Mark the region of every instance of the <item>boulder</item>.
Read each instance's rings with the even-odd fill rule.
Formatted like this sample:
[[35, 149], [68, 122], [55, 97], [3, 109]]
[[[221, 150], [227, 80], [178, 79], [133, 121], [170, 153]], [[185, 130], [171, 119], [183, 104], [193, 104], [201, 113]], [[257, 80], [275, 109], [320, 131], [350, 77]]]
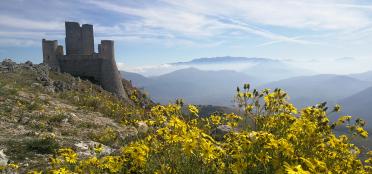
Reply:
[[80, 100], [79, 96], [74, 96], [73, 99], [74, 102], [78, 103]]
[[27, 61], [26, 60], [25, 65], [32, 67], [33, 65], [34, 64], [30, 61]]
[[148, 125], [144, 122], [143, 121], [139, 121], [138, 123], [137, 121], [137, 129], [139, 133], [147, 133], [148, 129], [149, 129]]
[[1, 64], [2, 66], [6, 67], [9, 72], [14, 72], [16, 64], [15, 62], [14, 62], [10, 59], [4, 59]]
[[1, 64], [4, 66], [16, 65], [16, 63], [10, 59], [8, 58], [6, 59], [4, 59]]
[[39, 83], [32, 83], [31, 86], [33, 88], [37, 88], [43, 86]]
[[42, 82], [48, 82], [49, 81], [49, 77], [45, 74], [41, 74], [35, 79]]
[[221, 140], [225, 137], [223, 136], [233, 131], [233, 128], [231, 126], [227, 125], [219, 125], [217, 128], [212, 131], [212, 137], [216, 139], [217, 140]]
[[19, 120], [20, 123], [24, 125], [28, 123], [30, 120], [30, 118], [26, 116], [22, 116]]
[[7, 72], [8, 70], [8, 68], [6, 66], [0, 65], [0, 72]]
[[53, 82], [53, 86], [55, 87], [55, 91], [58, 92], [63, 92], [65, 89], [65, 83], [62, 81], [58, 81], [60, 80], [56, 81]]
[[97, 142], [93, 141], [81, 141], [78, 143], [74, 144], [77, 150], [78, 155], [83, 157], [87, 157], [90, 156], [95, 155], [96, 151], [95, 153], [94, 148], [98, 147], [102, 147], [102, 151], [98, 154], [101, 155], [108, 155], [114, 152], [115, 150], [109, 147]]
[[54, 86], [46, 86], [45, 88], [45, 92], [52, 93], [56, 92], [55, 91], [55, 90]]
[[8, 159], [8, 158], [5, 154], [3, 149], [1, 150], [0, 151], [0, 166], [6, 166], [7, 165], [9, 160]]
[[54, 89], [55, 87], [55, 92], [62, 92], [68, 90], [70, 90], [71, 89], [69, 85], [62, 81], [56, 80], [58, 81], [54, 81], [53, 83]]
[[45, 94], [40, 94], [38, 97], [38, 99], [45, 102], [46, 101], [50, 100], [51, 99], [50, 96], [49, 96]]
[[122, 140], [130, 139], [137, 136], [138, 135], [138, 131], [135, 127], [131, 126], [127, 126], [123, 127], [118, 127], [119, 138]]

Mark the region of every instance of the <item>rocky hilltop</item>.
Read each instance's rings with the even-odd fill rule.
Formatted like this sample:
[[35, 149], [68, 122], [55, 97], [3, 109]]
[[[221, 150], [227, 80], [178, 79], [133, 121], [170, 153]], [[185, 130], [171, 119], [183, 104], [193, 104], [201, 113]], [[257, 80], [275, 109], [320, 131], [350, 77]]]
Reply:
[[9, 59], [1, 61], [0, 70], [0, 165], [15, 163], [22, 169], [44, 168], [48, 164], [48, 160], [59, 147], [74, 147], [80, 155], [89, 155], [94, 147], [103, 147], [102, 154], [108, 154], [115, 153], [123, 144], [138, 136], [139, 132], [143, 131], [145, 124], [132, 122], [143, 114], [152, 103], [127, 81], [123, 80], [123, 85], [130, 96], [130, 100], [121, 99], [104, 90], [100, 86], [65, 73], [60, 73], [53, 71], [46, 65], [29, 62], [18, 64]]

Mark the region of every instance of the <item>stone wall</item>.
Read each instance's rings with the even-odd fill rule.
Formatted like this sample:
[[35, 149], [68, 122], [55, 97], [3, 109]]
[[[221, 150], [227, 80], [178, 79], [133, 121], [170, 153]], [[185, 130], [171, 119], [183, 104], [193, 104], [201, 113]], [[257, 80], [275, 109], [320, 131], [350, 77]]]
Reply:
[[101, 67], [103, 60], [103, 59], [98, 58], [94, 58], [89, 55], [69, 55], [59, 59], [61, 67], [61, 72], [65, 72], [69, 73], [74, 76], [79, 76], [83, 79], [88, 79], [94, 83], [101, 85], [101, 77], [102, 71]]
[[106, 90], [115, 94], [120, 97], [127, 98], [127, 96], [124, 90], [121, 80], [121, 76], [117, 68], [116, 63], [114, 59], [107, 59], [101, 58], [99, 54], [95, 54], [95, 56], [87, 55], [71, 55], [60, 58], [61, 71], [66, 72], [74, 76], [78, 76], [83, 79], [87, 79], [94, 83], [102, 86]]

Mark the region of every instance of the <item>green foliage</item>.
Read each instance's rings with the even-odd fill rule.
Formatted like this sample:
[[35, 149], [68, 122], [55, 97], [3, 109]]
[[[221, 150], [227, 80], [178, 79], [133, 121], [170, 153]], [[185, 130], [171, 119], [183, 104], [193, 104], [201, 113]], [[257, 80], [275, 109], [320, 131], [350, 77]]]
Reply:
[[118, 132], [109, 127], [108, 127], [101, 132], [100, 132], [93, 134], [93, 139], [99, 142], [107, 145], [111, 145], [117, 141], [118, 139]]
[[26, 142], [27, 149], [30, 151], [32, 151], [41, 154], [52, 154], [56, 152], [60, 147], [59, 143], [52, 137], [45, 137], [43, 138], [37, 138], [31, 139]]
[[92, 88], [87, 89], [89, 90], [79, 92], [75, 91], [70, 91], [63, 93], [62, 97], [69, 100], [75, 104], [81, 107], [81, 109], [85, 109], [93, 111], [98, 111], [103, 114], [107, 117], [115, 119], [120, 120], [125, 118], [126, 120], [137, 119], [140, 115], [144, 115], [143, 110], [139, 110], [134, 106], [132, 106], [113, 96], [105, 93], [99, 93], [95, 92]]
[[68, 116], [63, 112], [58, 112], [54, 115], [49, 116], [47, 122], [50, 124], [55, 125], [59, 125], [63, 120], [68, 118]]
[[17, 90], [13, 88], [10, 88], [6, 86], [4, 85], [6, 84], [0, 83], [0, 96], [5, 96], [3, 97], [7, 96], [11, 96], [17, 94]]

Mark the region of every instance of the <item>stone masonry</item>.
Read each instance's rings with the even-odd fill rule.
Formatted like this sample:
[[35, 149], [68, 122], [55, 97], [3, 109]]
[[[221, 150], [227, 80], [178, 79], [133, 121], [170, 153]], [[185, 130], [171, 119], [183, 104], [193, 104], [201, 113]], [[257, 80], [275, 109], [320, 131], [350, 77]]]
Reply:
[[64, 72], [69, 73], [74, 76], [78, 76], [83, 79], [87, 79], [102, 86], [106, 90], [113, 93], [122, 98], [127, 98], [127, 95], [123, 87], [120, 74], [115, 61], [114, 46], [114, 41], [110, 40], [102, 40], [100, 44], [98, 44], [98, 54], [94, 50], [94, 45], [93, 26], [89, 24], [84, 24], [81, 26], [76, 22], [65, 22], [65, 28], [66, 36], [65, 40], [66, 48], [66, 54], [64, 54], [63, 46], [59, 45], [57, 40], [42, 40], [43, 62], [59, 72]]

